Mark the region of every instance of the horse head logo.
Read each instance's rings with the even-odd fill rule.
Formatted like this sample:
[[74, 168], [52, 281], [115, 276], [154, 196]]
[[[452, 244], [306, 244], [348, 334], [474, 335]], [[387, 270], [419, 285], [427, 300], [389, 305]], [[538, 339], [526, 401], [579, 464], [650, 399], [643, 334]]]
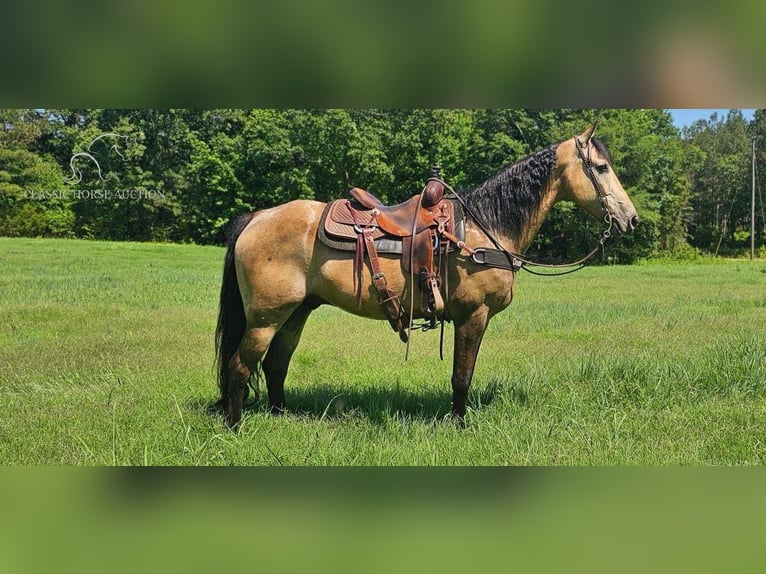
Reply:
[[[115, 152], [123, 161], [127, 158], [121, 153], [119, 145], [121, 142], [127, 144], [130, 140], [129, 136], [110, 132], [98, 136], [91, 140], [85, 151], [77, 152], [71, 156], [70, 161], [71, 176], [64, 178], [66, 183], [73, 184], [80, 183], [83, 178], [82, 172], [78, 166], [78, 162], [85, 160], [86, 164], [91, 163], [95, 166], [100, 181], [106, 181], [114, 175], [109, 171], [105, 177], [101, 164], [96, 156], [97, 152], [93, 147], [102, 140], [106, 140], [101, 146], [108, 146], [107, 152]], [[112, 141], [112, 145], [109, 147], [107, 141]]]

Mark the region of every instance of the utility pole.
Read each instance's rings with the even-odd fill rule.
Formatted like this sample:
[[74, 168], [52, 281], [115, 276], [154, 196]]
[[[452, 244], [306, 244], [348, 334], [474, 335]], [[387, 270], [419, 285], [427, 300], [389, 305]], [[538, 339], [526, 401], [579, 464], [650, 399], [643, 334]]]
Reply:
[[750, 258], [751, 262], [755, 257], [755, 138], [753, 138], [752, 143], [752, 186], [751, 209], [751, 224], [750, 237], [751, 241]]

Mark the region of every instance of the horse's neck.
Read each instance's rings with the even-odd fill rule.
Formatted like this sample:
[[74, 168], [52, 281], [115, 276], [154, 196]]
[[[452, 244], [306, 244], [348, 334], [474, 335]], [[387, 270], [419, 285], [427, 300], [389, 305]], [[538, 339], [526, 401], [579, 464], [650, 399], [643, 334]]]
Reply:
[[527, 224], [522, 231], [518, 238], [508, 238], [513, 245], [511, 250], [518, 253], [523, 253], [532, 243], [553, 206], [556, 203], [558, 194], [557, 181], [551, 181], [546, 187], [539, 209], [531, 215]]
[[[517, 253], [523, 253], [532, 243], [553, 206], [556, 202], [558, 198], [558, 180], [553, 180], [548, 183], [543, 191], [543, 195], [538, 209], [531, 214], [524, 223], [518, 234], [510, 235], [501, 231], [497, 231], [493, 232], [494, 238], [507, 250]], [[468, 228], [475, 234], [479, 236], [486, 236], [479, 226], [469, 221]]]

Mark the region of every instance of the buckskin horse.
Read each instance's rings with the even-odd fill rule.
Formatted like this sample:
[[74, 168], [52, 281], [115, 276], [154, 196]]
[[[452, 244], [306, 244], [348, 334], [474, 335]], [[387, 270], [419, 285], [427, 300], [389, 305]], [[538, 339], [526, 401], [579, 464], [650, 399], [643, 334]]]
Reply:
[[[284, 385], [289, 363], [310, 313], [321, 304], [333, 305], [357, 316], [389, 321], [406, 341], [403, 317], [409, 315], [408, 329], [414, 319], [445, 318], [454, 324], [452, 387], [452, 415], [463, 426], [468, 394], [480, 345], [490, 319], [511, 304], [516, 273], [525, 261], [520, 255], [531, 243], [551, 208], [558, 200], [570, 200], [596, 218], [608, 223], [600, 244], [614, 231], [621, 233], [632, 232], [638, 220], [637, 213], [613, 169], [603, 143], [594, 136], [596, 122], [581, 134], [554, 144], [508, 166], [476, 188], [453, 195], [424, 202], [425, 193], [399, 206], [386, 207], [370, 194], [357, 189], [354, 201], [338, 200], [332, 204], [300, 199], [233, 219], [225, 255], [216, 337], [216, 349], [220, 406], [227, 411], [227, 423], [235, 430], [239, 425], [251, 375], [263, 369], [271, 412], [278, 413], [285, 409]], [[341, 251], [321, 240], [331, 222], [345, 223], [357, 238], [355, 248]], [[410, 245], [392, 254], [376, 241], [387, 238]], [[441, 262], [435, 273], [427, 273], [434, 260]], [[415, 305], [415, 292], [428, 304]], [[406, 266], [425, 265], [423, 269], [407, 271]], [[455, 212], [463, 212], [459, 226]], [[428, 184], [443, 184], [437, 177]], [[327, 213], [335, 203], [335, 216]], [[365, 254], [370, 271], [364, 266]]]

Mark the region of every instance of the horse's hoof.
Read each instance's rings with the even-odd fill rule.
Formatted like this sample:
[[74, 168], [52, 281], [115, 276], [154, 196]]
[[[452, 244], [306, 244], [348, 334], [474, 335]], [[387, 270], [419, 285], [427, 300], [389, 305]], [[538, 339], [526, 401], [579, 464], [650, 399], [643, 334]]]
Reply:
[[229, 428], [232, 432], [238, 432], [241, 422], [241, 417], [233, 417], [229, 414], [226, 418], [226, 423]]
[[462, 430], [466, 428], [465, 415], [453, 412], [452, 417], [453, 422], [458, 429]]

